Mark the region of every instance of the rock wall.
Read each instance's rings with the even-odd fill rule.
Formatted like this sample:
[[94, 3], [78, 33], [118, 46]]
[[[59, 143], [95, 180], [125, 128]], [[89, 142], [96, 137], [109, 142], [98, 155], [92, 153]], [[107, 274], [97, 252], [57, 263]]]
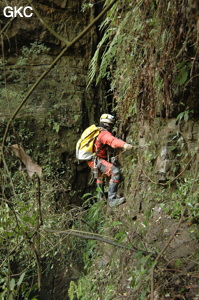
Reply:
[[[33, 156], [40, 161], [43, 166], [49, 164], [49, 159], [54, 166], [54, 172], [58, 173], [65, 168], [66, 170], [64, 177], [70, 188], [75, 194], [77, 190], [85, 190], [88, 174], [86, 165], [77, 165], [75, 161], [75, 145], [78, 138], [83, 129], [99, 117], [101, 109], [105, 109], [107, 105], [104, 99], [104, 88], [96, 89], [91, 86], [87, 88], [88, 65], [97, 41], [97, 24], [87, 35], [70, 48], [56, 65], [41, 82], [31, 95], [15, 120], [15, 133], [10, 129], [8, 140], [12, 135], [10, 143], [22, 143], [25, 149], [33, 151]], [[0, 103], [2, 108], [0, 112], [2, 132], [5, 128], [5, 124], [22, 100], [28, 91], [42, 73], [47, 69], [64, 47], [64, 43], [51, 34], [34, 13], [34, 16], [28, 19], [18, 17], [11, 20], [2, 16], [2, 28], [7, 27], [3, 34], [1, 69], [2, 69]], [[82, 11], [83, 1], [71, 1], [40, 1], [35, 4], [37, 10], [48, 25], [56, 32], [67, 40], [72, 41], [93, 19], [98, 8]], [[1, 15], [5, 4], [1, 3], [0, 7]], [[15, 1], [9, 1], [8, 5], [15, 6]], [[24, 132], [24, 134], [17, 135], [17, 131]], [[71, 201], [77, 200], [78, 194]], [[25, 132], [30, 127], [29, 133]]]
[[[10, 146], [17, 143], [22, 145], [26, 153], [30, 155], [33, 160], [42, 166], [43, 176], [41, 185], [42, 201], [42, 207], [46, 224], [48, 224], [47, 215], [58, 220], [53, 225], [59, 224], [59, 216], [64, 215], [62, 227], [69, 226], [71, 222], [67, 215], [67, 210], [73, 208], [82, 202], [81, 197], [88, 189], [88, 183], [90, 172], [86, 163], [78, 164], [75, 157], [75, 146], [81, 132], [90, 124], [97, 120], [107, 104], [104, 98], [105, 90], [102, 83], [98, 89], [93, 86], [87, 87], [88, 66], [98, 39], [98, 23], [86, 35], [67, 51], [55, 66], [39, 84], [33, 92], [15, 118], [11, 125], [7, 136], [4, 154], [11, 175], [15, 180], [19, 171], [25, 168], [11, 155]], [[38, 78], [47, 70], [66, 45], [53, 35], [49, 31], [35, 15], [29, 19], [17, 17], [12, 20], [4, 17], [2, 13], [6, 3], [1, 2], [0, 6], [2, 37], [1, 57], [0, 64], [1, 71], [0, 84], [0, 135], [2, 139], [8, 121]], [[86, 11], [82, 10], [84, 1], [69, 0], [63, 1], [57, 0], [55, 1], [38, 1], [34, 3], [37, 10], [48, 25], [56, 32], [70, 42], [90, 23], [101, 8], [100, 4]], [[57, 255], [53, 250], [48, 260], [42, 259], [42, 288], [39, 299], [67, 299], [67, 291], [70, 280], [78, 277], [82, 269], [82, 258], [75, 258], [77, 253], [71, 255], [71, 251], [66, 247], [62, 254]], [[20, 188], [16, 194], [27, 192], [26, 197], [22, 197], [23, 204], [32, 200], [28, 193], [31, 182], [27, 181], [26, 190], [21, 181], [23, 170], [19, 176]], [[0, 194], [8, 198], [12, 197], [10, 188], [5, 187], [1, 176]], [[13, 6], [17, 5], [16, 1], [7, 1], [6, 4]], [[25, 1], [21, 1], [19, 5], [28, 5]], [[75, 261], [81, 261], [77, 266], [71, 262]], [[18, 204], [20, 199], [15, 199]], [[16, 271], [16, 265], [12, 269]], [[17, 254], [15, 259], [19, 260]], [[77, 251], [82, 251], [78, 247]]]

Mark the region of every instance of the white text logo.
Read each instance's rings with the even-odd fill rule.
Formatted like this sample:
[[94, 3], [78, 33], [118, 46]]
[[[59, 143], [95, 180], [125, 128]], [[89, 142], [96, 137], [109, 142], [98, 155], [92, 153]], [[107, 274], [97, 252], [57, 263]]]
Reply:
[[31, 6], [22, 7], [24, 6], [22, 6], [18, 8], [16, 6], [12, 7], [10, 6], [6, 6], [3, 11], [4, 16], [7, 17], [18, 17], [16, 16], [23, 17], [28, 17], [26, 18], [32, 17], [33, 13], [31, 11], [33, 10]]

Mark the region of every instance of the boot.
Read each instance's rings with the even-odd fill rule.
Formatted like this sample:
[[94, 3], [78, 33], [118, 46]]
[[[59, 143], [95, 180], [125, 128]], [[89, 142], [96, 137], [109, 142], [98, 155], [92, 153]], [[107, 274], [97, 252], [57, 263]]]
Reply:
[[116, 199], [109, 200], [109, 206], [111, 207], [115, 207], [120, 205], [126, 202], [126, 198], [125, 197], [121, 197], [119, 198], [114, 198]]
[[118, 206], [125, 202], [126, 202], [126, 198], [124, 197], [117, 197], [116, 194], [118, 183], [110, 182], [109, 185], [108, 194], [109, 206], [111, 207]]

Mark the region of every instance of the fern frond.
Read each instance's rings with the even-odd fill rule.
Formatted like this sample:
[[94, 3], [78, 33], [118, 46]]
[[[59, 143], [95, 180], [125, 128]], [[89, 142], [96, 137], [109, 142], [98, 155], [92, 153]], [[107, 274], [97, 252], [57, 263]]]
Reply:
[[[118, 49], [118, 45], [125, 39], [125, 34], [121, 34], [121, 30], [125, 27], [126, 22], [128, 22], [128, 19], [130, 15], [130, 12], [129, 12], [121, 23], [116, 32], [109, 46], [107, 47], [102, 56], [102, 60], [100, 66], [99, 74], [96, 81], [98, 83], [100, 79], [105, 77], [107, 74], [107, 69], [108, 67], [114, 59]], [[112, 36], [113, 34], [113, 29], [115, 32], [115, 27], [114, 30], [112, 27]]]
[[89, 85], [90, 85], [94, 78], [97, 72], [98, 63], [99, 55], [100, 50], [104, 43], [108, 40], [110, 33], [110, 29], [109, 29], [107, 30], [106, 30], [101, 40], [98, 45], [93, 57], [90, 62], [89, 67], [88, 79], [89, 79], [87, 86], [87, 89]]

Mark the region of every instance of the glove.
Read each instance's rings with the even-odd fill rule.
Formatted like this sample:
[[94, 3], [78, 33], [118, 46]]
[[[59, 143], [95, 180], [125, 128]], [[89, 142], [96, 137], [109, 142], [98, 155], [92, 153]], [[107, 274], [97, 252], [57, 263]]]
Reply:
[[125, 143], [123, 147], [123, 148], [126, 152], [126, 150], [131, 150], [133, 147], [131, 144]]

